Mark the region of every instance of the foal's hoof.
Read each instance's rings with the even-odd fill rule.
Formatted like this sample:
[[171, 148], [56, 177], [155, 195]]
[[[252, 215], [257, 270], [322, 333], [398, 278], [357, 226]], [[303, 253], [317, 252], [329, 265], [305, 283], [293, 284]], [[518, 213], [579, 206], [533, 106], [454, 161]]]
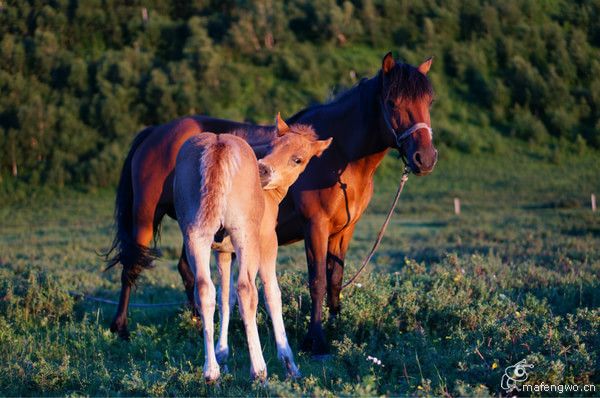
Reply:
[[229, 354], [229, 348], [227, 347], [221, 347], [217, 346], [216, 350], [216, 358], [219, 365], [223, 365], [226, 364]]
[[285, 361], [284, 359], [288, 378], [293, 380], [300, 379], [302, 376], [296, 364], [291, 360], [286, 358]]
[[113, 333], [117, 333], [118, 337], [122, 340], [126, 341], [130, 341], [130, 333], [127, 328], [126, 326], [121, 325], [117, 324], [119, 323], [113, 322], [110, 327], [110, 331]]
[[203, 375], [205, 379], [205, 382], [210, 385], [216, 385], [220, 376], [220, 371], [218, 367], [215, 368], [210, 368], [203, 372]]
[[267, 376], [267, 372], [266, 368], [258, 371], [251, 371], [251, 376], [252, 380], [260, 382], [263, 386], [264, 385], [266, 384]]

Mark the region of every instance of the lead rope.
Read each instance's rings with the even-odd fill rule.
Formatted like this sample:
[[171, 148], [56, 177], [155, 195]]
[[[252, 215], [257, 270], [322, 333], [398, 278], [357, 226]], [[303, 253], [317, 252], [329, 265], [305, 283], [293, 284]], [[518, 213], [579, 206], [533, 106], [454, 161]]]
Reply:
[[385, 220], [378, 234], [374, 244], [371, 250], [367, 256], [364, 260], [361, 266], [354, 276], [347, 282], [342, 286], [341, 290], [345, 289], [355, 281], [366, 267], [369, 263], [372, 257], [379, 246], [387, 228], [404, 187], [405, 183], [407, 182], [410, 171], [410, 167], [406, 167], [402, 175], [398, 189], [392, 204]]

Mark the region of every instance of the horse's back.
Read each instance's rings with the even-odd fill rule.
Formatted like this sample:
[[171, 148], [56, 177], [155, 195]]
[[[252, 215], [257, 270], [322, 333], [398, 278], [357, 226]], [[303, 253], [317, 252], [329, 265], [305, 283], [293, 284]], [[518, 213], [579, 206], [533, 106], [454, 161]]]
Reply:
[[206, 228], [212, 231], [228, 224], [238, 224], [243, 220], [253, 221], [257, 214], [262, 215], [262, 195], [256, 158], [252, 149], [243, 139], [229, 134], [217, 135], [206, 132], [189, 137], [182, 145], [176, 159], [174, 189], [174, 200], [177, 217], [182, 225], [193, 223], [201, 224], [199, 228]]
[[172, 206], [172, 196], [173, 174], [178, 153], [184, 143], [191, 137], [207, 132], [212, 132], [216, 134], [221, 134], [247, 127], [248, 125], [231, 121], [198, 115], [181, 118], [164, 124], [153, 127], [153, 131], [144, 140], [134, 154], [132, 161], [132, 176], [134, 195], [140, 206], [148, 207], [148, 210], [154, 212], [157, 206], [161, 205], [167, 208]]

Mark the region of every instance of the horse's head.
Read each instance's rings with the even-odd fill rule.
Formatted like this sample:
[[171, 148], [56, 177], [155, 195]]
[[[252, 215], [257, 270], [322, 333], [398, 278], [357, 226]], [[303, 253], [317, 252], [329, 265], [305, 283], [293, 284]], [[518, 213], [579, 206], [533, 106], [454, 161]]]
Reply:
[[417, 67], [397, 62], [393, 58], [392, 54], [388, 53], [383, 59], [382, 63], [381, 78], [382, 83], [380, 101], [381, 113], [387, 142], [390, 146], [398, 149], [412, 171], [417, 175], [427, 175], [432, 171], [437, 161], [437, 151], [433, 144], [429, 109], [433, 100], [433, 89], [426, 75], [430, 68], [432, 62], [431, 58], [427, 60]]
[[270, 144], [270, 150], [263, 158], [258, 161], [261, 184], [265, 190], [280, 188], [286, 189], [294, 183], [299, 176], [305, 169], [308, 163], [313, 156], [320, 156], [323, 152], [331, 144], [332, 138], [325, 140], [318, 140], [318, 136], [310, 126], [295, 124], [288, 126], [278, 113], [276, 119], [276, 136]]

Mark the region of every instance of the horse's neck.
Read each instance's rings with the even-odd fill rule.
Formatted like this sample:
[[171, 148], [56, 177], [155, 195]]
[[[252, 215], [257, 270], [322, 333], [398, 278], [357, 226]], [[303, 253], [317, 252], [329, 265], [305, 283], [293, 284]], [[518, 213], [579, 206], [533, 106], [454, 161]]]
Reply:
[[385, 156], [389, 148], [382, 138], [378, 96], [379, 96], [380, 78], [376, 76], [361, 83], [332, 103], [316, 107], [311, 111], [300, 117], [301, 122], [315, 125], [323, 136], [333, 136], [332, 150], [337, 151], [351, 167], [364, 169], [364, 174], [368, 175], [373, 173]]

